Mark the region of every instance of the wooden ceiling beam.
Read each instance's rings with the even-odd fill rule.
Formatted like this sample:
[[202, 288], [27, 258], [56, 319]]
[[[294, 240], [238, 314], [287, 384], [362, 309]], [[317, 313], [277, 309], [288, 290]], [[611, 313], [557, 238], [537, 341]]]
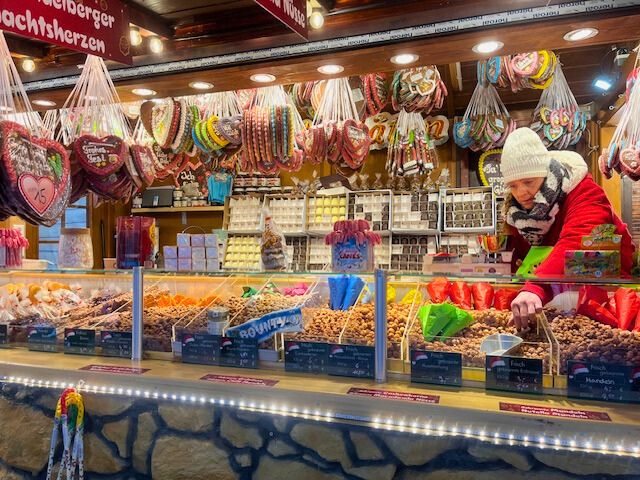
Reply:
[[42, 58], [46, 56], [48, 52], [48, 48], [44, 44], [26, 39], [21, 37], [15, 36], [5, 33], [5, 38], [10, 52], [19, 56], [25, 56], [37, 58]]
[[130, 23], [154, 33], [159, 36], [164, 38], [171, 39], [174, 37], [174, 30], [172, 24], [160, 15], [138, 4], [131, 1], [127, 2], [129, 10]]

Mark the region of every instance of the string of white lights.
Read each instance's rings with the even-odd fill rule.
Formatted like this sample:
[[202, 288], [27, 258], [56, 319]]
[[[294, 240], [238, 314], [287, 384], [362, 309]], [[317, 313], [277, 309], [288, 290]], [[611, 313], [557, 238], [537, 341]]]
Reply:
[[0, 376], [0, 383], [24, 385], [26, 387], [60, 389], [75, 387], [78, 391], [96, 394], [112, 395], [185, 403], [195, 405], [214, 405], [258, 413], [288, 416], [316, 421], [356, 423], [375, 429], [408, 433], [416, 435], [462, 437], [492, 444], [581, 452], [597, 454], [625, 456], [640, 458], [640, 441], [633, 443], [613, 443], [606, 439], [595, 438], [581, 439], [574, 437], [562, 437], [540, 434], [532, 436], [516, 432], [496, 431], [487, 433], [486, 428], [474, 426], [463, 426], [458, 423], [450, 423], [414, 420], [408, 422], [405, 418], [357, 417], [328, 410], [312, 409], [286, 405], [231, 398], [197, 395], [178, 392], [141, 390], [121, 386], [91, 385], [81, 382], [77, 384], [61, 381], [53, 381], [24, 377]]

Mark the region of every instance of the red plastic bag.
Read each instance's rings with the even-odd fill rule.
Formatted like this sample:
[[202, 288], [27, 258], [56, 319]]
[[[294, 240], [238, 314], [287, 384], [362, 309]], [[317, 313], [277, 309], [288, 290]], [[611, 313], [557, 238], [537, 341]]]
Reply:
[[489, 309], [493, 305], [494, 293], [494, 289], [492, 285], [488, 283], [480, 282], [482, 283], [474, 283], [471, 288], [473, 296], [473, 300], [474, 306], [476, 310], [482, 310]]
[[511, 310], [511, 304], [520, 291], [512, 288], [502, 288], [495, 290], [494, 296], [494, 307], [498, 310]]
[[451, 284], [447, 278], [443, 277], [437, 277], [432, 281], [428, 283], [426, 288], [428, 292], [432, 303], [444, 303], [448, 299], [451, 287]]
[[616, 310], [616, 316], [618, 320], [618, 327], [625, 330], [629, 330], [635, 327], [635, 320], [639, 310], [640, 310], [640, 302], [634, 289], [621, 287], [616, 290], [614, 295]]
[[587, 300], [583, 307], [583, 314], [599, 322], [610, 326], [616, 328], [618, 327], [618, 323], [617, 318], [613, 315], [602, 305], [598, 303], [593, 300]]
[[[589, 285], [587, 285], [580, 288], [577, 306], [577, 313], [583, 315], [593, 318], [587, 311], [586, 306], [589, 299], [599, 305], [605, 305], [609, 300], [607, 291], [600, 287]], [[610, 312], [614, 317], [616, 312]]]
[[614, 315], [617, 315], [617, 308], [616, 303], [615, 296], [611, 296], [605, 306], [608, 311]]
[[471, 298], [472, 293], [470, 287], [466, 282], [462, 281], [454, 281], [451, 285], [449, 294], [453, 303], [463, 309], [467, 309], [467, 310], [472, 308], [471, 302]]
[[636, 332], [640, 332], [640, 310], [636, 316], [635, 322], [635, 326], [633, 327], [633, 331]]

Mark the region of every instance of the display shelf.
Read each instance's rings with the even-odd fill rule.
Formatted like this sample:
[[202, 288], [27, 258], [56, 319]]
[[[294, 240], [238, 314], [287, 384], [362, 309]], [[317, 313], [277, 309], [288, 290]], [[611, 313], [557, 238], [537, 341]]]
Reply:
[[440, 203], [441, 195], [437, 192], [405, 192], [403, 193], [395, 193], [393, 198], [392, 221], [392, 231], [402, 233], [410, 233], [415, 230], [419, 233], [426, 232], [438, 232], [441, 224], [440, 217], [441, 208]]
[[372, 230], [378, 233], [389, 232], [392, 222], [392, 212], [393, 192], [390, 190], [369, 190], [365, 191], [357, 191], [348, 193], [348, 202], [347, 219], [352, 220], [365, 220], [369, 222]]
[[145, 208], [131, 208], [131, 214], [153, 213], [168, 213], [166, 214], [175, 213], [181, 213], [204, 212], [225, 212], [225, 206], [200, 206], [198, 207], [167, 207]]
[[442, 208], [442, 233], [495, 233], [496, 223], [496, 202], [492, 187], [474, 187], [472, 188], [460, 188], [442, 189], [440, 193]]

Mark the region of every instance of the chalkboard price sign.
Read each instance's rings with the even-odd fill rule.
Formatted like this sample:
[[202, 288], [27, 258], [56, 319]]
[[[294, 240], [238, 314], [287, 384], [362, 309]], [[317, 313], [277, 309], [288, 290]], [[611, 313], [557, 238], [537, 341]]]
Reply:
[[640, 403], [640, 367], [627, 365], [568, 360], [568, 397], [615, 402], [623, 402]]
[[252, 339], [238, 338], [220, 337], [220, 366], [257, 369], [259, 360], [258, 345], [257, 341]]
[[531, 393], [542, 394], [543, 370], [543, 363], [541, 359], [503, 356], [495, 356], [487, 355], [485, 359], [486, 367], [486, 378], [485, 385], [486, 389], [495, 390], [501, 390], [522, 393]]
[[132, 353], [131, 349], [132, 343], [132, 336], [131, 332], [117, 331], [102, 331], [100, 337], [100, 345], [102, 349], [102, 355], [106, 356], [126, 358], [131, 358]]
[[96, 334], [95, 330], [70, 328], [65, 328], [64, 337], [64, 353], [86, 355], [95, 355], [96, 339]]
[[462, 355], [458, 353], [450, 352], [427, 351], [421, 350], [411, 350], [411, 382], [443, 385], [462, 386]]
[[57, 347], [56, 328], [51, 326], [29, 326], [27, 330], [28, 340], [28, 350], [50, 352], [57, 352]]
[[326, 374], [329, 352], [329, 344], [325, 343], [311, 342], [285, 341], [285, 370], [289, 372], [296, 372], [322, 374]]
[[328, 360], [328, 368], [327, 370], [329, 375], [374, 379], [375, 357], [375, 349], [371, 346], [354, 345], [330, 344]]
[[505, 195], [506, 189], [500, 168], [502, 149], [495, 149], [483, 153], [479, 160], [478, 171], [482, 184], [493, 188], [495, 194], [500, 196]]

